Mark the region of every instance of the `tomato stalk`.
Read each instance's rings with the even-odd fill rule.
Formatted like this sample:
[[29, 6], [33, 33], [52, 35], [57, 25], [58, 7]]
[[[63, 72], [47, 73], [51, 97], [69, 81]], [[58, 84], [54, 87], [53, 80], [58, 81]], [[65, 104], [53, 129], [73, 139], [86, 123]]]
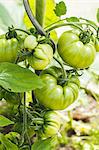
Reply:
[[33, 104], [36, 104], [37, 102], [33, 91], [31, 91], [32, 99]]
[[40, 124], [44, 124], [44, 119], [41, 117], [36, 117], [35, 119], [34, 115], [33, 117], [29, 111], [27, 111], [28, 116], [30, 117], [33, 123]]
[[75, 23], [71, 22], [69, 23], [65, 23], [53, 25], [53, 26], [46, 30], [46, 32], [49, 32], [57, 28], [64, 26], [73, 26], [81, 30], [82, 31], [83, 31], [82, 27], [79, 26]]
[[29, 35], [30, 35], [32, 34], [27, 31], [22, 29], [16, 28], [14, 30], [23, 32]]
[[63, 78], [66, 79], [66, 71], [65, 71], [63, 63], [58, 59], [54, 56], [54, 58], [60, 65], [62, 69], [63, 73]]
[[[78, 19], [86, 21], [86, 25], [88, 25], [95, 29], [96, 31], [98, 27], [97, 26], [95, 23], [91, 23], [92, 21], [81, 17]], [[83, 24], [83, 23], [82, 22], [82, 24]]]
[[27, 132], [27, 119], [26, 106], [26, 93], [24, 91], [24, 95], [23, 106], [23, 130], [22, 141], [22, 145], [23, 143], [25, 138], [25, 134], [26, 136], [31, 150], [31, 142]]
[[[50, 30], [50, 28], [56, 25], [57, 27], [54, 28], [54, 29], [59, 27], [68, 25], [77, 27], [78, 28], [82, 31], [82, 28], [78, 25], [85, 25], [90, 26], [96, 31], [98, 31], [98, 26], [95, 24], [94, 26], [91, 22], [90, 24], [91, 21], [87, 19], [81, 18], [81, 16], [79, 19], [87, 21], [85, 22], [68, 22], [70, 23], [66, 22], [68, 23], [57, 24], [63, 21], [66, 21], [66, 18], [61, 20], [59, 20], [45, 27], [45, 30], [48, 31]], [[58, 25], [59, 25], [59, 26], [58, 27]], [[47, 30], [47, 28], [48, 28], [48, 29]], [[52, 28], [52, 30], [53, 30], [53, 29]]]

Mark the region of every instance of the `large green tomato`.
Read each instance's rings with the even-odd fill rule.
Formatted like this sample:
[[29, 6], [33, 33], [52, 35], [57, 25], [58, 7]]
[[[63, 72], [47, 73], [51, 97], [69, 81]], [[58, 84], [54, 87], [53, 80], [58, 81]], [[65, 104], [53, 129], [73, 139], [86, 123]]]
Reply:
[[0, 39], [0, 62], [14, 62], [17, 56], [18, 50], [18, 42], [16, 38], [14, 38], [10, 39], [6, 40], [8, 39]]
[[42, 129], [41, 136], [45, 138], [51, 137], [52, 136], [58, 133], [60, 128], [61, 122], [60, 117], [58, 113], [54, 111], [47, 111], [44, 115], [43, 120], [44, 118], [44, 123], [42, 127]]
[[31, 66], [36, 70], [42, 70], [49, 64], [53, 57], [53, 51], [52, 47], [48, 44], [40, 44], [33, 50], [33, 54], [30, 56], [28, 56], [28, 62], [30, 65]]
[[73, 67], [82, 69], [85, 68], [89, 67], [93, 62], [95, 58], [96, 50], [93, 42], [90, 41], [89, 43], [83, 44], [84, 43], [80, 41], [79, 36], [76, 32], [71, 31], [67, 31], [63, 33], [60, 37], [58, 41], [58, 46], [57, 44], [58, 52], [59, 54], [64, 61], [65, 62], [69, 64], [69, 65]]
[[77, 99], [79, 90], [80, 83], [78, 78], [75, 76], [70, 76], [72, 77], [65, 79], [67, 80], [64, 84], [60, 85], [58, 82], [58, 78], [48, 73], [44, 73], [46, 74], [41, 74], [40, 76], [42, 80], [45, 84], [45, 86], [44, 87], [40, 89], [36, 89], [35, 91], [35, 95], [37, 99], [38, 99], [41, 104], [48, 108], [55, 110], [62, 110], [69, 106], [71, 104]]

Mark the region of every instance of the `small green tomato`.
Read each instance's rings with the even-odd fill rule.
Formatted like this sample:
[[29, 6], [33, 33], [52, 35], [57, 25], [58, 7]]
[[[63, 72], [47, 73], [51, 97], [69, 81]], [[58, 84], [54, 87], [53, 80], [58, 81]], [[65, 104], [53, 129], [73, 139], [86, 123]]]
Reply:
[[38, 43], [35, 36], [31, 35], [28, 35], [30, 36], [27, 36], [24, 42], [24, 47], [28, 49], [30, 51], [34, 49], [37, 45]]

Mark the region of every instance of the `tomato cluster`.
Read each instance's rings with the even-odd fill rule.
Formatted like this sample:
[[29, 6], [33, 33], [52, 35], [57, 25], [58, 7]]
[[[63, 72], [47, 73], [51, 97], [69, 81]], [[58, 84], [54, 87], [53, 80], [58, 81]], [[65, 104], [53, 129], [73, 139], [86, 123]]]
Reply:
[[[29, 65], [35, 70], [43, 70], [40, 75], [40, 77], [46, 85], [41, 89], [37, 89], [34, 91], [35, 95], [39, 102], [49, 109], [58, 110], [64, 109], [74, 102], [77, 99], [79, 91], [80, 83], [78, 77], [72, 73], [63, 77], [62, 71], [63, 67], [62, 69], [55, 67], [54, 66], [46, 69], [47, 66], [49, 65], [53, 58], [53, 49], [49, 43], [44, 41], [40, 43], [39, 39], [38, 41], [38, 36], [30, 35], [26, 36], [25, 37], [22, 44], [23, 52], [29, 52], [29, 56], [28, 54], [24, 59], [26, 59]], [[72, 67], [76, 69], [81, 69], [88, 68], [93, 62], [95, 58], [95, 55], [96, 51], [99, 51], [99, 42], [98, 37], [96, 40], [95, 38], [95, 43], [90, 39], [92, 38], [88, 38], [88, 32], [84, 32], [80, 33], [79, 30], [71, 30], [69, 31], [65, 31], [60, 37], [57, 44], [57, 50], [62, 60]], [[5, 37], [7, 36], [2, 36], [2, 38], [0, 38], [0, 62], [15, 62], [16, 58], [18, 57], [18, 53], [20, 50], [20, 45], [19, 38], [12, 37], [9, 39]]]

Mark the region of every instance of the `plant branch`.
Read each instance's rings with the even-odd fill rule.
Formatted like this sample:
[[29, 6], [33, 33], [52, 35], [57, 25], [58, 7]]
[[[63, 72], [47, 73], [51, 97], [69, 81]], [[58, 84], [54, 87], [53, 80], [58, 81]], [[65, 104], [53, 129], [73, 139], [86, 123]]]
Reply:
[[46, 32], [49, 32], [57, 28], [64, 26], [73, 26], [81, 30], [82, 32], [83, 30], [83, 29], [75, 23], [71, 23], [73, 22], [69, 23], [65, 23], [53, 25], [53, 26], [46, 30]]
[[29, 32], [22, 29], [15, 28], [14, 30], [23, 32], [29, 35], [31, 35]]
[[[50, 25], [45, 28], [47, 33], [48, 32], [49, 32], [57, 28], [64, 26], [73, 26], [81, 30], [82, 31], [84, 30], [78, 25], [85, 25], [90, 26], [97, 32], [98, 31], [98, 27], [91, 24], [92, 23], [86, 22], [74, 22], [76, 23], [72, 22], [67, 23], [69, 22], [65, 23], [59, 24], [56, 23], [66, 20], [64, 19], [59, 21], [58, 21]], [[47, 27], [48, 29], [46, 29]], [[48, 27], [49, 27], [50, 28], [48, 28]]]
[[33, 104], [36, 104], [37, 103], [33, 90], [31, 91], [32, 99]]
[[25, 133], [27, 129], [26, 130], [27, 126], [27, 120], [26, 107], [26, 93], [24, 91], [24, 96], [23, 109], [23, 132]]
[[65, 71], [63, 63], [58, 59], [54, 56], [53, 58], [59, 63], [62, 69], [63, 73], [63, 77], [66, 78], [66, 71]]

